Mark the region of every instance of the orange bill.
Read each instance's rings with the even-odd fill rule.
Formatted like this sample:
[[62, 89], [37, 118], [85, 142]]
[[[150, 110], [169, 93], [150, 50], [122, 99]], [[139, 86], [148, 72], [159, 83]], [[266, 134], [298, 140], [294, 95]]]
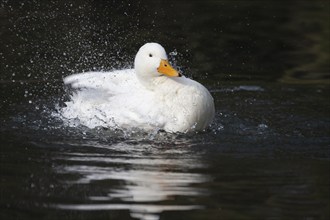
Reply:
[[181, 75], [180, 73], [171, 66], [167, 60], [162, 59], [158, 68], [157, 67], [158, 72], [168, 76], [171, 77], [180, 77]]

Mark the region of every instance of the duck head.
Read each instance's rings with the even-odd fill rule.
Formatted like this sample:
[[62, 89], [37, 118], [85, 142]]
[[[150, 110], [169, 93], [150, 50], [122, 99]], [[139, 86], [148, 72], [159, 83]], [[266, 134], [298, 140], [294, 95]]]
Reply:
[[173, 77], [179, 77], [182, 75], [169, 64], [165, 50], [160, 44], [156, 43], [147, 43], [141, 47], [136, 55], [134, 63], [134, 67], [137, 75], [140, 80], [145, 84], [147, 82], [153, 81], [157, 78], [162, 76]]

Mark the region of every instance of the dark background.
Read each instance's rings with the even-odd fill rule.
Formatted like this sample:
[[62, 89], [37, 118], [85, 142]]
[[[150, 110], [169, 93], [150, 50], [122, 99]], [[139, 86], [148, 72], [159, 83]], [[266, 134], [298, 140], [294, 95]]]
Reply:
[[0, 10], [1, 22], [1, 80], [42, 80], [59, 79], [71, 73], [96, 69], [103, 70], [132, 66], [134, 56], [139, 47], [147, 42], [159, 42], [170, 52], [177, 51], [180, 56], [176, 57], [179, 67], [190, 70], [189, 74], [199, 77], [209, 75], [215, 80], [236, 80], [241, 79], [278, 81], [304, 83], [323, 82], [329, 79], [329, 1], [218, 1], [99, 1], [2, 1]]
[[[136, 214], [157, 219], [209, 219], [328, 220], [330, 215], [330, 159], [330, 103], [329, 74], [330, 2], [326, 0], [254, 0], [250, 1], [226, 0], [176, 1], [172, 0], [118, 1], [87, 0], [67, 1], [20, 1], [0, 0], [0, 219], [132, 219]], [[101, 128], [91, 130], [82, 126], [68, 127], [58, 116], [58, 109], [69, 99], [61, 79], [70, 74], [96, 70], [101, 71], [133, 67], [134, 56], [141, 45], [151, 41], [161, 43], [169, 54], [170, 62], [185, 75], [198, 81], [208, 88], [215, 100], [216, 110], [215, 120], [207, 131], [193, 134], [151, 134], [109, 130]], [[134, 193], [145, 195], [144, 200], [134, 200]], [[160, 211], [149, 211], [149, 205]], [[163, 195], [160, 200], [151, 200]], [[117, 205], [125, 208], [116, 209]]]

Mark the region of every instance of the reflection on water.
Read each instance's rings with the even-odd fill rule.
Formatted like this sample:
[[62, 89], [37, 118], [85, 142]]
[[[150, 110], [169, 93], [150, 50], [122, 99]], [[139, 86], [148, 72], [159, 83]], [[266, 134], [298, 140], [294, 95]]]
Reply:
[[[88, 195], [89, 202], [82, 204], [54, 204], [53, 207], [66, 210], [83, 210], [87, 211], [98, 210], [129, 210], [132, 217], [140, 219], [159, 219], [159, 214], [165, 211], [185, 211], [197, 209], [202, 209], [203, 205], [178, 204], [174, 205], [167, 202], [179, 197], [198, 197], [209, 195], [207, 190], [197, 186], [210, 180], [210, 176], [200, 173], [192, 173], [187, 171], [194, 169], [206, 168], [207, 164], [203, 163], [200, 159], [198, 154], [193, 156], [185, 157], [190, 154], [189, 150], [182, 147], [174, 149], [170, 148], [163, 148], [139, 145], [131, 146], [128, 144], [121, 143], [112, 145], [96, 146], [98, 148], [112, 150], [116, 150], [116, 155], [107, 154], [91, 153], [84, 154], [71, 152], [59, 155], [56, 160], [66, 161], [66, 165], [55, 167], [56, 172], [64, 175], [79, 176], [76, 180], [64, 181], [64, 184], [72, 185], [77, 184], [91, 184], [95, 185], [104, 182], [103, 187], [106, 192], [100, 195]], [[143, 150], [152, 148], [148, 155], [144, 155]], [[120, 184], [105, 184], [115, 182]]]
[[[330, 220], [329, 131], [330, 126], [329, 113], [329, 21], [329, 1], [280, 1], [276, 0], [260, 1], [179, 1], [173, 0], [109, 1], [78, 0], [74, 1], [0, 1], [0, 176], [0, 219], [69, 219], [174, 219], [297, 220]], [[91, 70], [107, 70], [131, 66], [137, 49], [147, 41], [157, 41], [166, 47], [174, 64], [187, 75], [202, 83], [212, 92], [216, 106], [216, 119], [208, 131], [195, 134], [132, 134], [126, 131], [90, 130], [80, 126], [70, 130], [53, 116], [57, 106], [65, 101], [62, 77], [74, 73]]]
[[85, 211], [90, 210], [88, 211], [103, 210], [103, 211], [110, 210], [124, 210], [128, 209], [131, 213], [130, 212], [131, 217], [140, 219], [151, 220], [155, 220], [159, 219], [159, 215], [158, 214], [162, 213], [164, 211], [187, 211], [195, 209], [199, 209], [202, 207], [200, 206], [189, 206], [179, 205], [181, 206], [173, 205], [140, 205], [118, 204], [100, 204], [94, 205], [58, 205], [54, 207], [61, 209], [65, 209]]

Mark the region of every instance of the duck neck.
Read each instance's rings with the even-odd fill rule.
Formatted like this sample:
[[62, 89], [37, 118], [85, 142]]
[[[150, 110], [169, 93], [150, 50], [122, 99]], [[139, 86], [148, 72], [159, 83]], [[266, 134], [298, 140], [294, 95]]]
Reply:
[[137, 77], [139, 81], [143, 86], [149, 90], [154, 90], [161, 84], [166, 81], [167, 77], [163, 76], [145, 76], [137, 74]]

